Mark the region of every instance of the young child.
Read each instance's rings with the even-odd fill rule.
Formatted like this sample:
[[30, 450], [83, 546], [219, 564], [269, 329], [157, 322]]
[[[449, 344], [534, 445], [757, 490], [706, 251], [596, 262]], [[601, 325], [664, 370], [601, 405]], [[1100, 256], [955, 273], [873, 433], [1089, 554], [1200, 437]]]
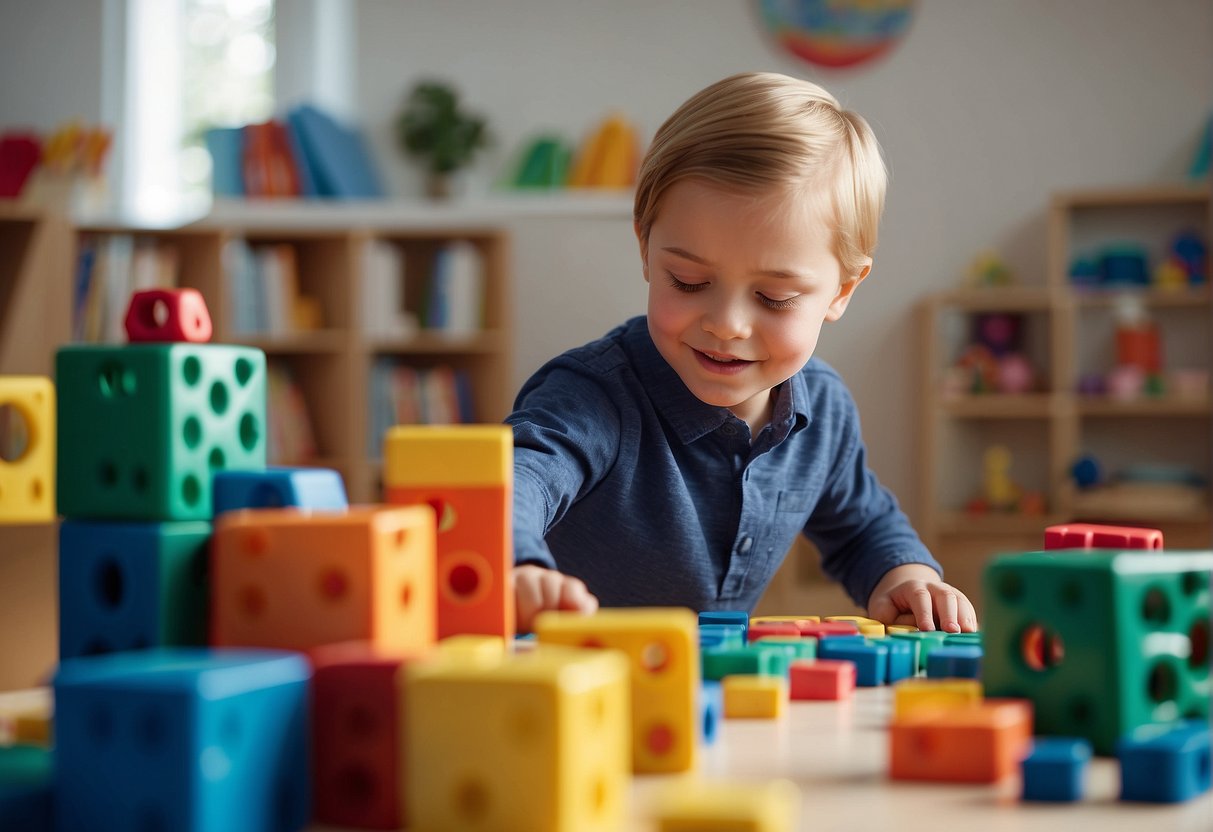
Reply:
[[640, 169], [633, 219], [648, 293], [648, 315], [629, 320], [600, 339], [551, 360], [522, 387], [511, 417], [515, 439], [514, 579], [520, 632], [544, 609], [592, 610], [603, 606], [676, 605], [697, 610], [753, 608], [799, 532], [821, 549], [823, 568], [875, 619], [955, 632], [976, 630], [976, 614], [966, 596], [941, 580], [941, 571], [890, 494], [868, 468], [856, 407], [839, 375], [812, 356], [823, 321], [838, 321], [871, 267], [887, 179], [879, 147], [867, 123], [815, 84], [775, 74], [757, 73], [729, 77], [692, 96], [660, 127]]

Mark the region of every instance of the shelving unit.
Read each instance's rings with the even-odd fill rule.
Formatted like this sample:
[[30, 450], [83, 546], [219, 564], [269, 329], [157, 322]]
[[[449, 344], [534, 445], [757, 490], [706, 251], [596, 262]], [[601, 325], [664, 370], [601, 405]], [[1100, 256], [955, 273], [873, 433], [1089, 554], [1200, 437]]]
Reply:
[[[1207, 488], [1199, 504], [1168, 511], [1169, 502], [1122, 504], [1102, 499], [1098, 491], [1080, 491], [1071, 478], [1072, 463], [1083, 453], [1110, 454], [1123, 464], [1140, 454], [1146, 462], [1189, 465], [1208, 478], [1213, 477], [1213, 402], [1208, 394], [1181, 397], [1170, 393], [1124, 400], [1078, 393], [1079, 375], [1109, 369], [1106, 345], [1111, 333], [1106, 320], [1125, 291], [1103, 291], [1072, 287], [1068, 277], [1072, 258], [1096, 245], [1129, 239], [1143, 244], [1156, 259], [1166, 239], [1183, 229], [1194, 228], [1210, 239], [1210, 188], [1177, 186], [1064, 193], [1054, 196], [1049, 212], [1049, 256], [1047, 273], [1034, 285], [956, 290], [927, 297], [920, 309], [923, 402], [919, 448], [921, 508], [918, 529], [959, 585], [977, 595], [985, 559], [997, 551], [1040, 548], [1044, 525], [1078, 519], [1162, 527], [1169, 547], [1208, 547], [1213, 536], [1213, 501]], [[1026, 353], [1042, 379], [1033, 391], [1020, 394], [948, 392], [944, 372], [955, 360], [973, 315], [986, 311], [1023, 315]], [[1208, 284], [1177, 289], [1142, 288], [1130, 293], [1161, 324], [1166, 369], [1184, 366], [1207, 372], [1213, 369], [1213, 296]], [[1013, 451], [1012, 480], [1044, 495], [1044, 514], [965, 511], [966, 500], [980, 493], [983, 450], [992, 444], [1004, 444]]]

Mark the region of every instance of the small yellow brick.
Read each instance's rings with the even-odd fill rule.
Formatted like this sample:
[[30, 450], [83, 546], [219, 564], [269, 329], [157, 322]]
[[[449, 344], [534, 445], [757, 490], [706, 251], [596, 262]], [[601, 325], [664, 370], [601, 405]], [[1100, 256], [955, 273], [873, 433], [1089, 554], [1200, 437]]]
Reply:
[[897, 624], [892, 625], [887, 625], [886, 630], [888, 634], [897, 633], [904, 633], [919, 632], [919, 628], [913, 625]]
[[440, 640], [437, 645], [438, 650], [445, 656], [464, 658], [477, 663], [498, 661], [503, 660], [507, 652], [505, 638], [498, 636], [471, 634], [459, 634]]
[[781, 623], [790, 622], [794, 623], [798, 621], [820, 622], [821, 617], [816, 615], [775, 615], [771, 616], [750, 617], [750, 624]]
[[980, 681], [973, 679], [949, 679], [907, 679], [894, 684], [894, 718], [899, 719], [917, 711], [935, 708], [949, 708], [961, 705], [977, 704], [983, 700], [983, 691]]
[[785, 713], [789, 694], [787, 679], [782, 676], [740, 674], [723, 677], [722, 688], [724, 707], [725, 718], [779, 718]]
[[408, 425], [389, 428], [384, 441], [384, 485], [390, 487], [425, 486], [489, 486], [512, 485], [513, 433], [509, 425]]
[[786, 780], [775, 780], [764, 783], [712, 782], [686, 778], [671, 781], [661, 786], [652, 799], [650, 814], [656, 825], [656, 832], [791, 832], [798, 827], [801, 802], [799, 790], [794, 783]]

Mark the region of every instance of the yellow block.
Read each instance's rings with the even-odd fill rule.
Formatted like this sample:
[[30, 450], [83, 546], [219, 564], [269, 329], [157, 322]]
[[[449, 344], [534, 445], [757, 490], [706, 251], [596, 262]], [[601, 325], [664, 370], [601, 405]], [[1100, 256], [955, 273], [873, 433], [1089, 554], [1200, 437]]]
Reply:
[[384, 441], [384, 487], [483, 486], [498, 486], [512, 483], [513, 432], [509, 425], [408, 425], [389, 428]]
[[655, 822], [657, 832], [792, 832], [799, 824], [801, 796], [795, 784], [786, 780], [775, 780], [764, 783], [716, 782], [682, 779], [663, 784], [653, 797], [649, 814]]
[[902, 633], [919, 632], [919, 628], [913, 625], [899, 624], [895, 624], [891, 625], [887, 625], [886, 630], [888, 634], [897, 633]]
[[980, 703], [983, 698], [983, 690], [979, 680], [971, 679], [929, 679], [923, 678], [902, 680], [894, 685], [894, 719], [899, 719], [917, 711], [943, 707], [947, 708]]
[[749, 620], [751, 624], [796, 622], [801, 621], [807, 621], [816, 623], [821, 621], [820, 616], [814, 615], [776, 615], [772, 616], [767, 616], [753, 617]]
[[544, 645], [538, 650], [509, 656], [490, 667], [441, 659], [412, 663], [404, 672], [402, 741], [405, 754], [402, 785], [409, 828], [439, 830], [484, 829], [523, 829], [543, 832], [615, 832], [623, 827], [630, 777], [628, 662], [616, 651], [570, 649]]
[[437, 645], [438, 651], [445, 656], [457, 660], [465, 660], [482, 665], [495, 663], [505, 659], [507, 652], [506, 643], [504, 637], [475, 634], [458, 634], [440, 640]]
[[26, 714], [15, 717], [13, 736], [15, 743], [36, 745], [45, 747], [51, 745], [52, 727], [52, 718], [47, 714]]
[[785, 713], [789, 697], [788, 680], [782, 676], [738, 674], [724, 677], [722, 681], [723, 704], [725, 718], [779, 718]]
[[541, 613], [535, 620], [534, 629], [539, 643], [614, 648], [627, 654], [631, 668], [633, 766], [636, 772], [681, 772], [695, 768], [700, 735], [698, 694], [701, 684], [699, 657], [697, 616], [686, 608], [622, 608], [599, 610], [595, 615], [553, 611]]
[[0, 523], [47, 523], [55, 520], [56, 410], [55, 390], [50, 378], [35, 376], [0, 376]]

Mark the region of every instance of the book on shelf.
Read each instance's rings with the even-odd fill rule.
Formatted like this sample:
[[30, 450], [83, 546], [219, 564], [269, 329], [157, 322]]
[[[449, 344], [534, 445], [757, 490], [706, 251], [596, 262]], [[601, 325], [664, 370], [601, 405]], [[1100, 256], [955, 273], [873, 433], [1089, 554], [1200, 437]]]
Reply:
[[483, 257], [477, 247], [466, 240], [455, 240], [439, 248], [435, 255], [426, 293], [424, 324], [426, 328], [457, 336], [471, 335], [483, 330], [485, 278]]
[[322, 327], [318, 305], [315, 299], [303, 294], [300, 285], [297, 253], [294, 246], [289, 244], [251, 245], [245, 240], [237, 238], [227, 241], [223, 253], [223, 265], [232, 331], [236, 337], [269, 336], [279, 337]]
[[406, 310], [404, 297], [405, 275], [404, 259], [399, 246], [385, 240], [372, 238], [365, 242], [362, 254], [362, 329], [367, 336], [377, 338], [406, 338], [416, 333], [418, 324], [416, 315]]
[[314, 459], [317, 453], [317, 445], [305, 399], [289, 367], [279, 362], [271, 362], [267, 369], [267, 460], [272, 464], [302, 464]]
[[89, 235], [81, 240], [77, 258], [72, 304], [73, 314], [72, 336], [75, 341], [99, 343], [121, 343], [125, 341], [125, 317], [131, 294], [136, 291], [158, 288], [175, 288], [178, 284], [179, 261], [176, 246], [152, 239], [138, 239], [129, 234]]
[[379, 456], [384, 435], [390, 427], [400, 424], [448, 424], [471, 423], [475, 421], [474, 398], [470, 380], [465, 372], [443, 365], [427, 368], [419, 368], [384, 358], [376, 361], [371, 367], [369, 399], [370, 410], [369, 455]]

